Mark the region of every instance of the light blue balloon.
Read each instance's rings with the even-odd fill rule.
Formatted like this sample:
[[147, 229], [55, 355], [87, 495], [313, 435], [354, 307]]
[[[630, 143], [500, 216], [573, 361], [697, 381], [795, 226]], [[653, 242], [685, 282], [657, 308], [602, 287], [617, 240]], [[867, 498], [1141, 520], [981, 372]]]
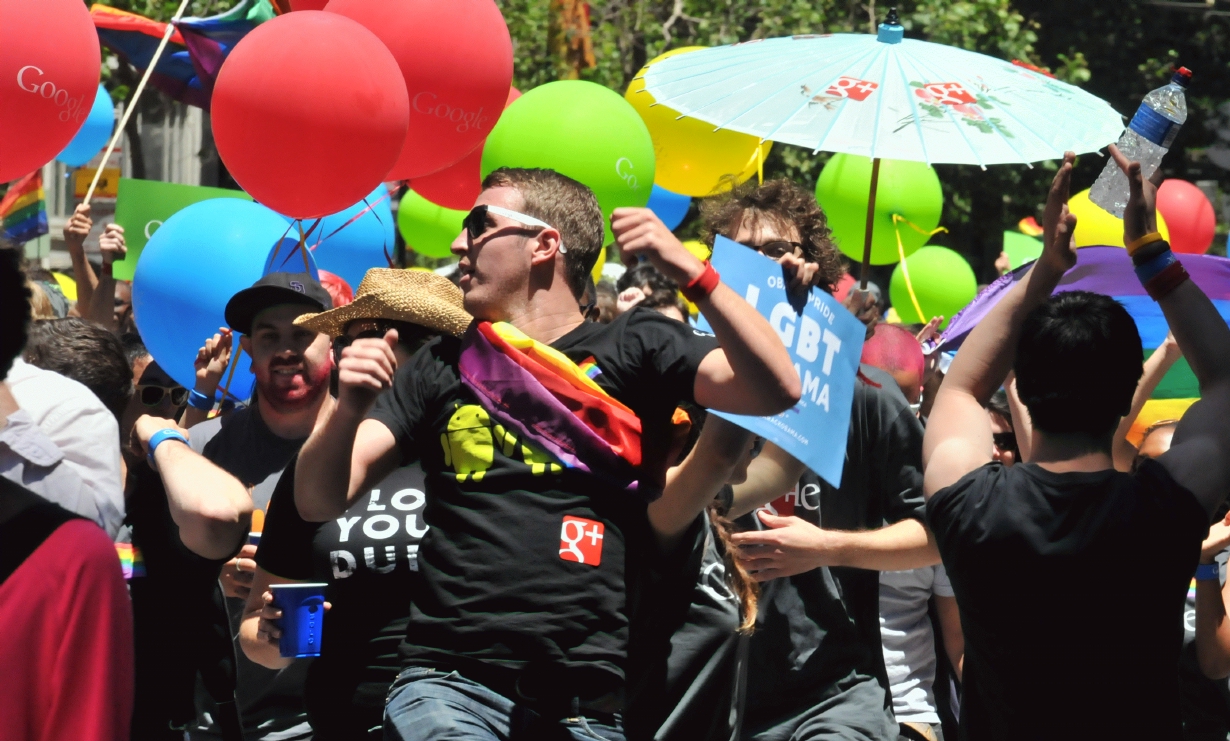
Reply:
[[688, 195], [677, 194], [654, 183], [647, 206], [651, 210], [658, 216], [669, 229], [674, 230], [680, 225], [686, 216], [691, 204], [691, 199]]
[[[220, 198], [197, 202], [175, 213], [158, 228], [143, 250], [135, 270], [132, 291], [134, 317], [141, 336], [154, 359], [177, 382], [189, 389], [195, 385], [194, 361], [199, 348], [225, 324], [224, 306], [235, 293], [252, 285], [268, 271], [304, 272], [303, 252], [296, 250], [299, 235], [289, 236], [285, 219], [263, 205], [240, 199]], [[229, 388], [234, 398], [249, 399], [255, 378], [250, 370], [251, 359], [244, 354], [239, 361]], [[310, 273], [317, 273], [309, 252]]]
[[104, 86], [100, 84], [93, 104], [82, 126], [74, 137], [56, 159], [70, 167], [79, 167], [87, 163], [105, 147], [112, 135], [115, 121], [114, 105]]
[[[367, 270], [374, 267], [387, 268], [395, 247], [395, 225], [387, 190], [382, 183], [366, 199], [343, 211], [324, 217], [307, 239], [307, 244], [314, 247], [312, 254], [320, 268], [340, 276], [355, 292]], [[316, 220], [302, 220], [304, 230], [310, 229]], [[283, 216], [289, 222], [294, 220]]]

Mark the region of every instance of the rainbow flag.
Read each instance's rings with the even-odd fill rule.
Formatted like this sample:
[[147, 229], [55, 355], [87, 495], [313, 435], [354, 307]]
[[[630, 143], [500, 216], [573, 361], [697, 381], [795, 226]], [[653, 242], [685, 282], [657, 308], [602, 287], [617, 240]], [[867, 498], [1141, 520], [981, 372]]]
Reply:
[[633, 411], [603, 391], [581, 368], [557, 350], [529, 338], [507, 323], [477, 322], [465, 335], [458, 365], [461, 378], [492, 417], [552, 456], [560, 465], [593, 473], [621, 488], [652, 498], [659, 493], [655, 475], [644, 482], [650, 487], [639, 487], [642, 461], [640, 420]]
[[139, 548], [130, 543], [114, 543], [121, 565], [124, 580], [130, 580], [135, 577], [142, 577], [146, 575], [144, 560]]
[[11, 184], [0, 201], [0, 235], [17, 243], [25, 242], [48, 233], [48, 224], [45, 206], [45, 195], [41, 179], [41, 171], [36, 171]]
[[[1110, 296], [1123, 304], [1135, 321], [1140, 334], [1146, 359], [1163, 343], [1169, 328], [1159, 306], [1148, 296], [1136, 277], [1130, 260], [1122, 247], [1090, 246], [1077, 250], [1077, 264], [1065, 274], [1055, 292], [1083, 290]], [[1138, 445], [1144, 431], [1158, 421], [1178, 419], [1199, 398], [1199, 385], [1186, 359], [1180, 359], [1164, 377], [1138, 417], [1127, 439]], [[946, 352], [955, 351], [973, 328], [1031, 267], [1030, 263], [1002, 276], [989, 286], [964, 309], [953, 317], [937, 345]], [[1179, 257], [1197, 285], [1207, 294], [1223, 318], [1230, 322], [1230, 259], [1208, 255], [1180, 254]]]

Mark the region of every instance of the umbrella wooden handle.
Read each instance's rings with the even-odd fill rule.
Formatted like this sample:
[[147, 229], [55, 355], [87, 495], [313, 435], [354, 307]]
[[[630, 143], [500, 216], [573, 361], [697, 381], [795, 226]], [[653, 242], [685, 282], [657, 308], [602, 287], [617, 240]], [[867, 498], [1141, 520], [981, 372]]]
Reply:
[[874, 222], [876, 194], [881, 160], [877, 157], [873, 161], [866, 222], [864, 248], [860, 274], [860, 290], [867, 290]]

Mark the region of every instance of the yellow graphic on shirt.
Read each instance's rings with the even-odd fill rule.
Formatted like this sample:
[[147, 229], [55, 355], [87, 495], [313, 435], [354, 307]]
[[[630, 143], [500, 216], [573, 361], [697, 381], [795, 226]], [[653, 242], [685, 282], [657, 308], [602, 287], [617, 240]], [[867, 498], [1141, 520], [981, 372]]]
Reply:
[[449, 420], [445, 432], [441, 437], [445, 464], [455, 471], [458, 482], [469, 480], [480, 482], [493, 463], [496, 445], [506, 458], [519, 458], [530, 466], [532, 474], [537, 475], [562, 471], [563, 466], [554, 462], [549, 454], [518, 438], [516, 434], [497, 423], [493, 424], [487, 411], [479, 405], [459, 405]]

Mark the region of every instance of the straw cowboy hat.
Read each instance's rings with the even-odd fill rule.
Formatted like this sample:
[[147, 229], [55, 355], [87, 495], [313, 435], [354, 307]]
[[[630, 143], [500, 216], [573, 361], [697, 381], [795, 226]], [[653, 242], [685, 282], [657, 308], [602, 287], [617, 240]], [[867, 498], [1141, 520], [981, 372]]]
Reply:
[[384, 319], [416, 324], [441, 332], [457, 336], [463, 335], [473, 318], [463, 309], [463, 292], [446, 278], [427, 271], [372, 268], [365, 274], [352, 303], [323, 312], [303, 314], [294, 323], [333, 337], [341, 336], [348, 322], [359, 319]]

